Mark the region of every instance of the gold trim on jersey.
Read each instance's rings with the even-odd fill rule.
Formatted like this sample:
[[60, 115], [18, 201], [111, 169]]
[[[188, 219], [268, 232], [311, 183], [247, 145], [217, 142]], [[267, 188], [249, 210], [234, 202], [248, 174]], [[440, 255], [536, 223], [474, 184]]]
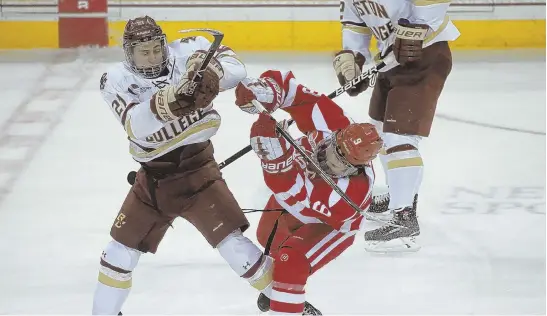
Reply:
[[132, 139], [136, 139], [136, 138], [133, 132], [131, 127], [130, 120], [128, 120], [126, 119], [124, 126], [125, 129], [128, 136]]
[[387, 165], [387, 170], [391, 169], [407, 167], [423, 166], [423, 161], [421, 157], [415, 157], [413, 158], [408, 158], [393, 160], [388, 162]]
[[341, 27], [344, 29], [346, 29], [360, 34], [367, 35], [372, 35], [372, 32], [370, 28], [368, 27], [364, 27], [353, 25], [346, 24]]
[[99, 272], [98, 281], [101, 283], [111, 287], [122, 289], [127, 289], [131, 288], [132, 284], [132, 279], [130, 279], [123, 281], [117, 280], [101, 272]]
[[152, 150], [148, 152], [139, 152], [135, 151], [134, 147], [130, 147], [130, 154], [137, 158], [145, 159], [154, 157], [188, 137], [195, 134], [207, 129], [212, 128], [219, 128], [221, 124], [220, 119], [214, 119], [204, 123], [187, 129], [176, 137], [165, 143], [159, 147]]
[[444, 21], [443, 22], [437, 30], [425, 37], [424, 44], [426, 44], [430, 42], [432, 40], [440, 33], [446, 28], [450, 20], [448, 15], [445, 15]]
[[255, 288], [260, 291], [264, 290], [265, 289], [272, 283], [273, 279], [273, 270], [274, 269], [270, 268], [260, 277], [258, 279], [251, 282], [251, 286]]
[[449, 3], [452, 1], [450, 0], [412, 0], [413, 4], [417, 6], [425, 6], [437, 4], [444, 3]]

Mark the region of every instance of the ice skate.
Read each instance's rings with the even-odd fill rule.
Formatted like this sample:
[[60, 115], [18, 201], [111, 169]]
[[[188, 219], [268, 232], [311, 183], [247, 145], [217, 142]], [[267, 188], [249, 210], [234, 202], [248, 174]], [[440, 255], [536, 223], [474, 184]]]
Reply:
[[387, 221], [392, 218], [392, 212], [388, 209], [390, 198], [389, 193], [386, 193], [374, 196], [373, 195], [372, 201], [367, 211], [367, 213], [379, 219]]
[[[384, 193], [373, 196], [371, 204], [368, 208], [367, 213], [379, 219], [387, 221], [393, 217], [393, 212], [389, 208], [390, 197], [389, 193]], [[414, 198], [413, 205], [413, 209], [416, 210], [417, 205], [417, 201], [418, 195], [416, 194]]]
[[[257, 305], [260, 311], [264, 313], [268, 312], [270, 309], [270, 300], [267, 296], [262, 293], [260, 293], [260, 294], [257, 301]], [[305, 304], [304, 311], [301, 315], [322, 315], [322, 313], [316, 308], [312, 305], [306, 301]]]
[[408, 207], [401, 210], [396, 211], [389, 223], [377, 229], [365, 232], [365, 249], [369, 252], [413, 252], [417, 251], [422, 247], [416, 243], [416, 236], [420, 235], [420, 230], [416, 214], [416, 211], [414, 207]]

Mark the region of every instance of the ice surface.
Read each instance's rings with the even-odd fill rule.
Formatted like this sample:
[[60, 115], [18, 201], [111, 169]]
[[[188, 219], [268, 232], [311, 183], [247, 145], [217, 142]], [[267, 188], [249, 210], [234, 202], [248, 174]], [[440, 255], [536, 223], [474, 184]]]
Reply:
[[[456, 54], [453, 70], [441, 97], [431, 137], [422, 142], [422, 152], [426, 168], [420, 195], [421, 251], [410, 255], [382, 256], [365, 253], [362, 236], [340, 258], [312, 277], [307, 288], [308, 300], [328, 314], [545, 314], [545, 56], [532, 54], [482, 54]], [[139, 166], [129, 157], [124, 132], [101, 99], [98, 90], [100, 76], [114, 60], [108, 52], [61, 52], [0, 53], [1, 110], [0, 115], [0, 272], [0, 314], [89, 314], [101, 250], [109, 240], [109, 228], [129, 188], [125, 179], [127, 172]], [[157, 254], [143, 256], [134, 274], [134, 287], [124, 309], [125, 314], [256, 314], [256, 292], [235, 275], [219, 256], [188, 223], [178, 219], [165, 238]], [[250, 76], [257, 76], [268, 68], [292, 69], [300, 82], [327, 94], [337, 87], [329, 56], [277, 55], [243, 55]], [[223, 117], [223, 125], [214, 140], [217, 159], [223, 160], [247, 144], [253, 117], [238, 110], [233, 104], [233, 92], [225, 92], [217, 98], [216, 107]], [[258, 158], [248, 154], [222, 171], [242, 207], [263, 207], [269, 193], [262, 183]], [[370, 91], [356, 98], [341, 96], [337, 100], [356, 121], [366, 121]], [[378, 163], [378, 187], [385, 185]], [[260, 216], [252, 213], [249, 217], [254, 225]], [[246, 235], [255, 240], [253, 226]]]

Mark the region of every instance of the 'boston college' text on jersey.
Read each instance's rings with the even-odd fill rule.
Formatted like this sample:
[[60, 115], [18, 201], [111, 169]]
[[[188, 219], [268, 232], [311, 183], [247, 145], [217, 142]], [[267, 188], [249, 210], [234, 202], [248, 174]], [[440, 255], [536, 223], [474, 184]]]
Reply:
[[[370, 44], [372, 36], [377, 39], [380, 52], [392, 43], [395, 30], [398, 20], [402, 18], [406, 19], [413, 23], [429, 25], [430, 30], [423, 44], [424, 48], [438, 41], [452, 41], [458, 38], [460, 34], [458, 30], [451, 21], [447, 14], [451, 0], [341, 0], [340, 5], [341, 14], [340, 19], [343, 26], [343, 48], [360, 52], [366, 57], [367, 61], [371, 61]], [[387, 66], [382, 71], [388, 70]]]

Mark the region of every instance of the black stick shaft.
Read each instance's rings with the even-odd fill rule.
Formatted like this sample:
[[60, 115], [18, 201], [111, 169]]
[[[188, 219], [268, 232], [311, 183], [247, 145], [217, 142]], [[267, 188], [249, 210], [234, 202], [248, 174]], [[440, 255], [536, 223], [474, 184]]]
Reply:
[[[375, 79], [379, 70], [386, 66], [385, 62], [380, 62], [377, 66], [370, 69], [354, 79], [343, 86], [332, 92], [328, 96], [328, 98], [332, 99], [337, 97], [344, 93], [348, 90], [356, 85], [360, 82], [367, 79], [373, 81], [368, 84], [372, 86], [375, 84]], [[248, 145], [231, 156], [224, 161], [219, 164], [220, 169], [224, 168], [246, 154], [252, 150], [252, 146]], [[290, 125], [293, 121], [291, 120]]]

